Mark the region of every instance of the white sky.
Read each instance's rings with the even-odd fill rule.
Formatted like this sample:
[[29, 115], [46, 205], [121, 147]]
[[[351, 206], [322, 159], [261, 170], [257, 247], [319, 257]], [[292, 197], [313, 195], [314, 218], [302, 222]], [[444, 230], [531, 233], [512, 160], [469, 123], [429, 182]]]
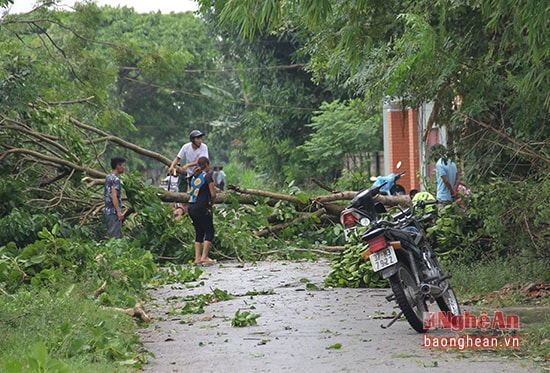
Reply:
[[[163, 13], [177, 12], [196, 11], [198, 6], [194, 0], [112, 0], [97, 0], [95, 1], [99, 6], [108, 5], [115, 7], [120, 6], [125, 6], [129, 8], [133, 8], [137, 13], [144, 13], [155, 12], [159, 10]], [[15, 0], [9, 11], [10, 14], [27, 12], [33, 9], [36, 2], [36, 0]], [[62, 0], [58, 3], [61, 5], [71, 6], [76, 2], [73, 0]]]

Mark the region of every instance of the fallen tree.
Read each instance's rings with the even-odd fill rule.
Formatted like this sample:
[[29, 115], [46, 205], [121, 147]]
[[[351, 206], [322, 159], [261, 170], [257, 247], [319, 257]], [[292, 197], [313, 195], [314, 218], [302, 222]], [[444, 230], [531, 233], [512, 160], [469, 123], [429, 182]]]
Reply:
[[[79, 217], [81, 224], [100, 213], [103, 205], [102, 198], [104, 180], [108, 173], [107, 167], [102, 162], [102, 155], [108, 144], [113, 144], [154, 160], [166, 166], [170, 166], [171, 160], [163, 155], [139, 146], [105, 131], [86, 124], [71, 116], [66, 116], [64, 126], [70, 126], [81, 136], [78, 140], [84, 148], [80, 154], [75, 154], [74, 139], [64, 134], [40, 132], [22, 120], [0, 115], [0, 133], [20, 139], [12, 144], [4, 143], [0, 156], [0, 162], [12, 161], [15, 179], [24, 178], [29, 171], [40, 174], [37, 186], [28, 185], [39, 193], [40, 197], [27, 201], [39, 207], [43, 212], [51, 208], [58, 208], [65, 203], [71, 206], [66, 208], [68, 215]], [[327, 194], [308, 197], [255, 189], [250, 189], [235, 185], [229, 185], [226, 192], [221, 191], [217, 194], [215, 203], [228, 205], [236, 200], [240, 204], [250, 204], [265, 203], [270, 206], [274, 206], [280, 201], [284, 201], [295, 206], [297, 214], [286, 222], [276, 217], [269, 219], [270, 226], [255, 232], [255, 237], [264, 237], [310, 218], [316, 215], [321, 224], [337, 223], [340, 214], [358, 192], [354, 191], [337, 191], [326, 185], [312, 180], [326, 190]], [[189, 199], [189, 194], [170, 192], [154, 186], [148, 186], [154, 189], [160, 201], [168, 203], [186, 203]], [[388, 197], [378, 196], [376, 200], [389, 207], [397, 205], [404, 206], [410, 205], [409, 196]], [[74, 185], [78, 182], [85, 186], [88, 192], [69, 189], [69, 185]], [[33, 103], [33, 109], [40, 111], [48, 108]], [[127, 215], [136, 210], [133, 205], [128, 207]], [[13, 162], [12, 157], [16, 157], [16, 163]]]

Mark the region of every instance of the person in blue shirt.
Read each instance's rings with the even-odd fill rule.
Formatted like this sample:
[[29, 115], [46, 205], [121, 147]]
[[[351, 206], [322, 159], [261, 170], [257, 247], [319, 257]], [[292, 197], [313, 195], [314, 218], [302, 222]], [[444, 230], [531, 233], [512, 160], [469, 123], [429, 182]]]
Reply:
[[437, 191], [436, 198], [443, 206], [450, 203], [458, 197], [458, 187], [460, 183], [460, 178], [456, 164], [451, 159], [448, 151], [443, 145], [437, 144], [431, 148], [432, 157], [436, 157], [438, 159], [436, 165]]
[[212, 211], [213, 203], [216, 197], [216, 191], [212, 175], [210, 171], [210, 160], [206, 157], [200, 157], [197, 161], [197, 165], [193, 173], [190, 184], [190, 198], [188, 204], [188, 212], [192, 220], [195, 231], [195, 240], [194, 244], [195, 250], [195, 258], [194, 262], [196, 265], [205, 264], [214, 264], [216, 261], [208, 256], [209, 252], [214, 236], [213, 213]]

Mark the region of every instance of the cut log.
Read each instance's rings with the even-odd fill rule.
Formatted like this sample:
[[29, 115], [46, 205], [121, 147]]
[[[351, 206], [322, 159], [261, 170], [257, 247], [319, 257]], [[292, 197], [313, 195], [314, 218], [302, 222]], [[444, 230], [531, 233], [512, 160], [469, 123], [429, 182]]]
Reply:
[[143, 307], [142, 303], [138, 302], [133, 308], [127, 308], [127, 309], [116, 307], [101, 307], [102, 309], [111, 310], [119, 312], [123, 312], [130, 316], [138, 318], [143, 321], [148, 323], [152, 320], [146, 313]]

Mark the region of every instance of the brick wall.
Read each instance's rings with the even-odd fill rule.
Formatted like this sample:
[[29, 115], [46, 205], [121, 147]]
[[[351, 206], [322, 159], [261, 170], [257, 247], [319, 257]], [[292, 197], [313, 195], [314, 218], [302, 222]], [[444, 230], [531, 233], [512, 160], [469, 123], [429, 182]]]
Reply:
[[416, 189], [420, 190], [420, 181], [417, 174], [420, 168], [419, 150], [418, 117], [418, 111], [411, 109], [406, 109], [397, 111], [388, 111], [388, 119], [389, 160], [390, 172], [396, 172], [396, 164], [400, 161], [403, 163], [398, 171], [407, 173], [398, 182], [406, 189], [407, 193], [412, 189]]

